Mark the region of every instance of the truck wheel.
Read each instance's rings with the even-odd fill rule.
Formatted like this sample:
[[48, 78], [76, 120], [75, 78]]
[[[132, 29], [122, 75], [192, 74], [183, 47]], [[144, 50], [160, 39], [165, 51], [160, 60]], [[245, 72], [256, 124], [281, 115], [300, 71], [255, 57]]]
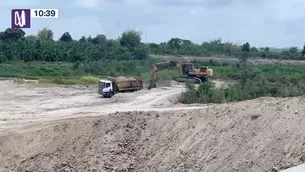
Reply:
[[114, 94], [112, 91], [109, 93], [109, 98], [111, 98]]

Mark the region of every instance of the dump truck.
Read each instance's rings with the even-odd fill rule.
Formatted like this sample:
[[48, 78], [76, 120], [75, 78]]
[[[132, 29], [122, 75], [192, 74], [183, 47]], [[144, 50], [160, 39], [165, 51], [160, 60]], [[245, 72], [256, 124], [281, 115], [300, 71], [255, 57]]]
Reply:
[[142, 79], [135, 77], [126, 77], [120, 76], [118, 77], [107, 77], [107, 79], [103, 79], [99, 81], [99, 83], [98, 94], [103, 96], [104, 97], [110, 98], [116, 94], [116, 93], [123, 92], [132, 91], [130, 92], [137, 91], [143, 89], [143, 84]]

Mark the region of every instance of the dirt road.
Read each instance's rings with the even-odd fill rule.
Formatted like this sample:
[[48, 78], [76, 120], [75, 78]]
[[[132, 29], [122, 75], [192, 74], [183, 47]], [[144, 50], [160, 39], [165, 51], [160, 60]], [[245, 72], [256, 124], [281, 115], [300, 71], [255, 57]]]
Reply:
[[[126, 94], [122, 93], [117, 94], [111, 99], [103, 98], [97, 94], [97, 86], [84, 87], [79, 86], [59, 87], [43, 87], [33, 84], [24, 84], [20, 85], [16, 84], [12, 81], [7, 80], [5, 81], [0, 81], [0, 88], [3, 92], [0, 92], [0, 102], [1, 106], [0, 115], [0, 133], [11, 129], [15, 129], [21, 126], [49, 120], [55, 120], [67, 118], [74, 118], [82, 116], [93, 116], [106, 115], [110, 113], [118, 112], [139, 110], [140, 111], [147, 111], [154, 110], [158, 111], [188, 109], [192, 109], [201, 107], [206, 105], [202, 105], [198, 107], [187, 107], [177, 103], [177, 96], [186, 88], [182, 85], [177, 85], [170, 87], [155, 88], [151, 91], [144, 89], [140, 91]], [[216, 82], [217, 86], [222, 83]]]
[[[0, 122], [0, 171], [53, 171], [58, 172], [69, 171], [73, 172], [80, 171], [112, 172], [127, 171], [133, 172], [150, 171], [232, 172], [262, 172], [274, 169], [283, 169], [300, 164], [305, 162], [305, 110], [304, 97], [292, 98], [262, 98], [254, 100], [220, 105], [182, 105], [177, 102], [178, 94], [185, 89], [182, 85], [176, 85], [131, 93], [118, 94], [110, 100], [99, 97], [96, 93], [96, 87], [42, 87], [26, 84], [21, 85], [8, 81], [0, 81]], [[216, 85], [222, 85], [219, 81]]]
[[[226, 57], [207, 57], [189, 56], [185, 56], [179, 57], [168, 55], [150, 55], [151, 57], [156, 58], [161, 58], [167, 60], [181, 60], [183, 59], [184, 61], [191, 62], [192, 60], [207, 61], [211, 61], [209, 60], [215, 61], [221, 63], [231, 64], [235, 64], [239, 63], [239, 59], [238, 58]], [[270, 64], [274, 65], [278, 64], [283, 65], [300, 66], [304, 66], [305, 64], [305, 60], [290, 60], [272, 59], [252, 58], [253, 59], [248, 59], [247, 64], [248, 65], [256, 65], [254, 66], [261, 65], [266, 65]]]

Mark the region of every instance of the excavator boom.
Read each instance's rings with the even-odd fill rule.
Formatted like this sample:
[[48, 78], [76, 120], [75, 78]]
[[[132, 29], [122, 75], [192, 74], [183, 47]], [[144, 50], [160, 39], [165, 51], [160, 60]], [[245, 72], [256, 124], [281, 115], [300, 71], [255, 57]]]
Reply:
[[150, 84], [148, 87], [148, 91], [149, 90], [152, 88], [156, 88], [157, 72], [158, 71], [173, 67], [175, 67], [179, 68], [184, 76], [181, 76], [173, 78], [174, 80], [178, 82], [189, 83], [199, 84], [201, 83], [209, 80], [209, 77], [213, 75], [213, 69], [209, 69], [209, 68], [205, 66], [201, 67], [198, 69], [194, 69], [193, 64], [191, 63], [181, 63], [177, 61], [166, 61], [168, 62], [157, 63], [152, 65], [152, 70]]
[[148, 90], [150, 90], [152, 88], [156, 88], [157, 72], [158, 71], [174, 67], [178, 67], [180, 69], [182, 68], [182, 64], [180, 62], [176, 61], [166, 61], [168, 62], [163, 62], [154, 64], [152, 65], [151, 76], [152, 76], [150, 81], [150, 85], [148, 86]]

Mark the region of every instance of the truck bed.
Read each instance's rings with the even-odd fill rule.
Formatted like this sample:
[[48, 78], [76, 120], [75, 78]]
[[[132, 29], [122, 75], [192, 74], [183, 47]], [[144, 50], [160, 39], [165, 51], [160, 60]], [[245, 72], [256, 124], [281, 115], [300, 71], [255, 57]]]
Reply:
[[130, 90], [131, 91], [135, 90], [139, 90], [143, 89], [143, 84], [141, 79], [134, 77], [126, 77], [121, 76], [117, 77], [109, 77], [107, 78], [113, 82], [115, 91], [119, 91], [118, 92], [122, 91], [126, 91]]

